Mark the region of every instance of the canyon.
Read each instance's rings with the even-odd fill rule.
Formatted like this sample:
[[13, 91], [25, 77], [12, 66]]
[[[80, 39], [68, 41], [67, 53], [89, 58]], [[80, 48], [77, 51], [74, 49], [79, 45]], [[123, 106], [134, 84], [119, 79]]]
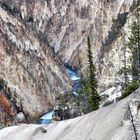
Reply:
[[12, 112], [18, 112], [11, 101], [16, 100], [16, 106], [22, 105], [24, 111], [28, 116], [30, 121], [36, 118], [54, 106], [55, 98], [66, 91], [72, 91], [71, 82], [66, 72], [64, 64], [68, 64], [74, 68], [79, 65], [78, 58], [80, 57], [82, 64], [82, 73], [86, 75], [87, 61], [87, 36], [91, 36], [91, 40], [93, 56], [97, 71], [97, 77], [99, 85], [99, 93], [100, 93], [110, 88], [114, 87], [118, 90], [124, 79], [124, 75], [120, 72], [123, 66], [123, 56], [125, 43], [130, 35], [130, 25], [132, 24], [133, 16], [132, 12], [133, 10], [133, 0], [54, 0], [0, 0], [0, 78], [3, 82], [1, 83], [4, 96], [9, 93], [12, 97], [8, 100], [13, 108]]

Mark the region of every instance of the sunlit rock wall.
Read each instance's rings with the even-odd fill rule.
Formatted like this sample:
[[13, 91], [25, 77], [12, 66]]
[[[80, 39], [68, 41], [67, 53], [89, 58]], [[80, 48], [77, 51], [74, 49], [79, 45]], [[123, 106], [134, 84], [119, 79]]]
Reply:
[[[134, 0], [94, 0], [43, 0], [39, 1], [33, 0], [34, 1], [16, 0], [0, 0], [0, 34], [1, 38], [0, 45], [0, 60], [1, 65], [0, 70], [0, 77], [6, 81], [7, 81], [9, 87], [19, 95], [23, 101], [25, 108], [25, 110], [30, 111], [34, 114], [37, 112], [43, 112], [43, 110], [47, 110], [53, 103], [54, 95], [70, 90], [69, 82], [65, 75], [65, 71], [61, 62], [70, 64], [73, 66], [78, 66], [78, 53], [84, 67], [82, 70], [84, 73], [87, 66], [86, 50], [87, 46], [86, 40], [88, 35], [90, 35], [94, 58], [97, 70], [97, 75], [99, 83], [99, 89], [102, 91], [108, 88], [108, 87], [116, 85], [121, 78], [119, 72], [122, 66], [122, 57], [124, 42], [123, 37], [126, 36], [123, 32], [123, 27], [125, 28], [129, 16], [131, 15], [130, 10]], [[130, 26], [126, 26], [126, 34], [128, 27]]]
[[54, 105], [54, 100], [55, 96], [61, 94], [65, 91], [69, 91], [71, 88], [70, 83], [66, 75], [66, 72], [63, 65], [57, 56], [54, 55], [53, 51], [41, 37], [37, 35], [37, 33], [20, 21], [9, 12], [0, 7], [0, 78], [4, 80], [14, 95], [14, 92], [22, 102], [25, 113], [26, 112], [31, 116], [36, 116], [42, 113], [47, 111], [48, 109]]

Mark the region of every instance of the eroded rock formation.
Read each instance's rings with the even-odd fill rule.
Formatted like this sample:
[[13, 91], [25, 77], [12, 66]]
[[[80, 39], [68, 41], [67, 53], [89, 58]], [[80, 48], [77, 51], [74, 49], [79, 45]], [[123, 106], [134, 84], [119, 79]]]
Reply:
[[54, 99], [57, 94], [62, 94], [63, 91], [67, 91], [71, 89], [70, 83], [66, 75], [66, 72], [63, 65], [57, 56], [55, 56], [52, 49], [47, 44], [45, 39], [43, 40], [36, 32], [31, 29], [31, 27], [27, 26], [16, 18], [10, 12], [5, 9], [4, 10], [1, 4], [0, 11], [0, 79], [6, 82], [7, 87], [11, 90], [11, 94], [15, 93], [22, 102], [23, 109], [29, 116], [36, 117], [40, 114], [47, 111], [51, 107], [52, 107], [54, 103]]
[[63, 66], [63, 63], [68, 63], [74, 66], [78, 66], [78, 53], [82, 61], [83, 66], [82, 70], [84, 74], [87, 65], [86, 52], [86, 39], [89, 34], [92, 38], [91, 42], [93, 47], [94, 61], [96, 65], [100, 92], [112, 86], [116, 86], [122, 79], [119, 72], [123, 66], [122, 57], [124, 42], [124, 37], [128, 29], [129, 21], [131, 18], [131, 7], [133, 3], [133, 0], [91, 0], [43, 0], [39, 1], [33, 0], [0, 0], [0, 78], [6, 81], [9, 88], [19, 96], [23, 103], [24, 110], [31, 115], [35, 116], [37, 112], [41, 112], [46, 111], [49, 107], [53, 105], [53, 100], [55, 95], [70, 89], [70, 85]]

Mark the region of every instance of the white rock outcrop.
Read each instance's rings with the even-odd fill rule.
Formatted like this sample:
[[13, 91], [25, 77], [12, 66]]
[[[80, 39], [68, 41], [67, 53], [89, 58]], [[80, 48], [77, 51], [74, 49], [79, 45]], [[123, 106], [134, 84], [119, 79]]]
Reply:
[[[132, 109], [136, 117], [137, 115], [138, 124], [140, 123], [140, 111], [138, 106], [138, 102], [136, 100], [140, 101], [140, 95], [138, 94], [133, 94], [128, 97], [109, 106], [100, 109], [96, 111], [86, 115], [74, 119], [66, 120], [68, 121], [55, 122], [51, 124], [48, 126], [28, 125], [24, 125], [6, 128], [2, 129], [0, 132], [0, 140], [30, 140], [28, 139], [37, 140], [127, 140], [133, 137], [134, 136], [133, 131], [131, 125], [132, 125], [130, 119], [125, 119], [128, 104], [133, 102], [133, 106]], [[139, 133], [140, 132], [139, 125], [135, 125], [138, 129], [137, 128], [137, 133]], [[46, 131], [41, 132], [41, 127], [46, 130]], [[139, 90], [137, 90], [139, 94]]]

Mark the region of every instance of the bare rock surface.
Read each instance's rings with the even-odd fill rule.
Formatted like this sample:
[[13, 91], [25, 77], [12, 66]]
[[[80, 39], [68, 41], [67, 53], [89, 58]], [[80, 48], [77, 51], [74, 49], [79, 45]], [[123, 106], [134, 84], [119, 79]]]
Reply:
[[90, 34], [94, 61], [96, 65], [97, 71], [97, 77], [99, 84], [99, 92], [102, 92], [109, 88], [114, 87], [118, 88], [123, 80], [123, 76], [121, 72], [123, 65], [123, 49], [129, 36], [129, 29], [133, 20], [132, 7], [134, 0], [60, 0], [0, 0], [0, 79], [3, 79], [14, 97], [15, 94], [22, 103], [23, 109], [29, 116], [36, 118], [41, 114], [45, 112], [54, 105], [54, 97], [71, 89], [70, 83], [67, 77], [65, 69], [63, 65], [64, 63], [68, 63], [74, 67], [78, 67], [78, 57], [80, 57], [83, 66], [81, 71], [86, 74], [87, 62], [86, 52], [87, 44], [87, 36]]
[[[131, 128], [131, 123], [130, 119], [126, 119], [127, 109], [128, 105], [130, 105], [132, 113], [133, 115], [134, 113], [134, 118], [137, 118], [138, 123], [140, 123], [139, 121], [140, 117], [140, 113], [137, 100], [139, 101], [140, 100], [139, 91], [138, 89], [135, 93], [124, 99], [106, 107], [100, 109], [96, 111], [86, 115], [73, 119], [72, 119], [65, 121], [59, 122], [55, 122], [48, 126], [28, 125], [24, 125], [11, 127], [2, 129], [0, 132], [0, 140], [20, 140], [25, 140], [29, 139], [36, 140], [85, 140], [127, 140], [132, 137], [134, 136], [132, 126]], [[42, 133], [41, 128], [46, 130], [44, 134], [43, 132]], [[139, 127], [138, 127], [137, 131], [139, 134], [140, 130]]]
[[[25, 25], [32, 28], [32, 32], [36, 32], [40, 38], [44, 39], [47, 45], [54, 49], [55, 54], [65, 63], [69, 63], [73, 66], [78, 66], [78, 53], [82, 61], [83, 67], [82, 71], [85, 72], [87, 65], [86, 51], [87, 45], [87, 36], [90, 35], [91, 37], [92, 50], [94, 55], [94, 61], [96, 65], [98, 72], [97, 71], [98, 76], [99, 86], [101, 90], [104, 90], [120, 81], [120, 76], [118, 73], [122, 67], [122, 59], [123, 47], [125, 42], [124, 37], [127, 36], [125, 31], [128, 31], [129, 25], [124, 31], [124, 27], [127, 23], [128, 26], [128, 19], [131, 14], [133, 2], [135, 0], [101, 0], [51, 0], [48, 1], [44, 0], [38, 1], [34, 0], [30, 1], [20, 0], [1, 0], [1, 6], [5, 9]], [[26, 46], [30, 43], [28, 40]]]
[[29, 26], [29, 28], [10, 13], [1, 7], [0, 8], [0, 78], [4, 82], [6, 86], [11, 92], [12, 97], [16, 96], [21, 103], [22, 103], [23, 109], [28, 115], [30, 117], [36, 118], [43, 113], [48, 111], [54, 104], [54, 99], [56, 95], [62, 94], [63, 91], [69, 91], [71, 88], [69, 80], [67, 77], [66, 72], [63, 65], [57, 56], [55, 56], [52, 49], [46, 44], [44, 40], [42, 40]]

